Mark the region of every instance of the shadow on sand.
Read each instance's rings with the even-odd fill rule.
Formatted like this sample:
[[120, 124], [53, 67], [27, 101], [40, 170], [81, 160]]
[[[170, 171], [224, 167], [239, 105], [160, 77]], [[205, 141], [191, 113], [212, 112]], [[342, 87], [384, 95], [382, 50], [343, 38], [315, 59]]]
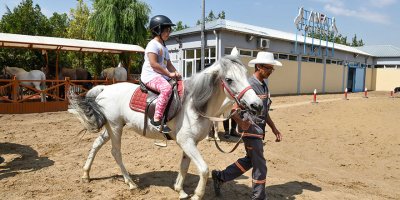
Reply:
[[[283, 184], [266, 186], [266, 192], [269, 200], [294, 200], [296, 195], [302, 194], [304, 190], [308, 190], [316, 192], [320, 192], [322, 188], [308, 182], [292, 181]], [[202, 199], [209, 200], [213, 199], [230, 200], [234, 199], [237, 200], [246, 200], [251, 199], [252, 188], [234, 181], [229, 182], [224, 184], [221, 189], [222, 197], [216, 197], [213, 188], [213, 182], [211, 178], [209, 178], [207, 183], [205, 195]], [[172, 189], [177, 175], [177, 171], [154, 171], [154, 172], [132, 175], [134, 182], [137, 183], [141, 190], [148, 188], [153, 185], [163, 187], [168, 187]], [[199, 176], [197, 175], [188, 173], [184, 185], [185, 191], [189, 194], [193, 194], [199, 180]], [[118, 179], [123, 179], [121, 175], [114, 175], [116, 176], [94, 178], [91, 180]], [[242, 176], [237, 179], [249, 179], [245, 176]]]
[[[22, 173], [35, 171], [53, 165], [54, 161], [51, 160], [46, 157], [39, 157], [37, 151], [28, 146], [12, 143], [0, 143], [0, 154], [5, 161], [0, 165], [0, 180], [17, 175], [17, 174]], [[12, 160], [5, 159], [7, 154], [12, 154], [17, 157]]]

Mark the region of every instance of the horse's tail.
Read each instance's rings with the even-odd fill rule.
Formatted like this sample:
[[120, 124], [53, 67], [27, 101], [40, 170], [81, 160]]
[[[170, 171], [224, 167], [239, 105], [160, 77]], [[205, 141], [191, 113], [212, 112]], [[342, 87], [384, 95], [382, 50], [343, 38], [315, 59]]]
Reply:
[[103, 127], [107, 120], [103, 112], [102, 111], [102, 107], [96, 102], [96, 98], [103, 90], [105, 86], [100, 85], [95, 87], [87, 93], [86, 97], [81, 97], [73, 93], [69, 94], [69, 99], [71, 107], [75, 109], [75, 112], [73, 112], [78, 118], [87, 130], [94, 132], [98, 132]]
[[95, 98], [105, 89], [106, 85], [98, 85], [94, 87], [87, 92], [86, 95], [87, 99], [88, 97], [91, 98]]

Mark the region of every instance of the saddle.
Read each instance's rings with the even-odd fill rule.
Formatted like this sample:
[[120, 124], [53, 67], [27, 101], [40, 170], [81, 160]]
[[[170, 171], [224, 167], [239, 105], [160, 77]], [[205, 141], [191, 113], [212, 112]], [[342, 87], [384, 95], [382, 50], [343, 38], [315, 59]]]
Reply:
[[[129, 105], [132, 110], [143, 113], [145, 114], [144, 119], [144, 125], [143, 134], [145, 137], [148, 120], [154, 118], [156, 101], [159, 95], [159, 92], [153, 90], [147, 87], [141, 81], [139, 86], [134, 92], [131, 98]], [[172, 87], [172, 93], [169, 100], [166, 108], [163, 115], [162, 124], [164, 124], [174, 118], [180, 109], [182, 105], [184, 92], [184, 86], [182, 80], [177, 81], [173, 80], [168, 81]], [[169, 135], [166, 135], [168, 139]]]

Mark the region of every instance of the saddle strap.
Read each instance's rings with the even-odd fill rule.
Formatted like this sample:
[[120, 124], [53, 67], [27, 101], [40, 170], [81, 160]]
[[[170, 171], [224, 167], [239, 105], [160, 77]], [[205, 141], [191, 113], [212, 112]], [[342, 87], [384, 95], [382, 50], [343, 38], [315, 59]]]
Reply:
[[239, 145], [243, 137], [243, 134], [241, 134], [241, 136], [238, 140], [233, 148], [228, 152], [224, 151], [219, 145], [217, 141], [218, 140], [214, 140], [216, 147], [220, 152], [227, 154], [231, 153], [235, 151]]

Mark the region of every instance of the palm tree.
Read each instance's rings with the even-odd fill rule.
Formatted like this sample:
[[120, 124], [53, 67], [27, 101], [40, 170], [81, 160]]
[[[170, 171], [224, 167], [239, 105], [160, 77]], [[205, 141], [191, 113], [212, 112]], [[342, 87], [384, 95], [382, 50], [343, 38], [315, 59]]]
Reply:
[[[146, 26], [149, 18], [150, 8], [148, 4], [139, 0], [94, 0], [93, 6], [94, 10], [89, 19], [89, 31], [95, 40], [99, 41], [120, 43], [129, 44], [135, 44], [145, 46], [148, 33]], [[130, 55], [123, 55], [119, 58], [124, 62], [125, 66], [129, 66]]]

